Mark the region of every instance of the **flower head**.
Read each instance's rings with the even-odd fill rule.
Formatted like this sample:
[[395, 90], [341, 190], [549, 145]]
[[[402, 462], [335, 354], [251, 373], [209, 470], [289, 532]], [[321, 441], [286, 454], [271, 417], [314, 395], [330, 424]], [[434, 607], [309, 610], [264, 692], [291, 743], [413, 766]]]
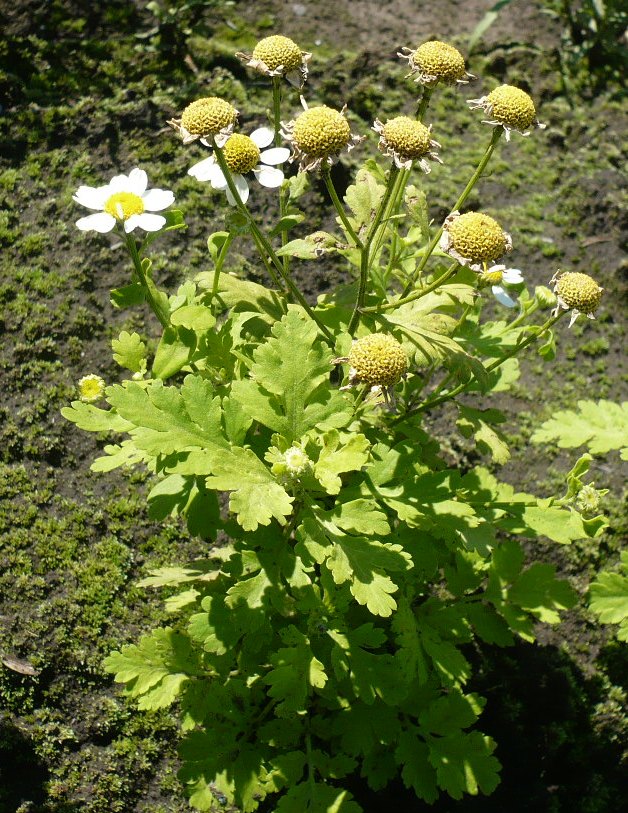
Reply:
[[498, 302], [508, 308], [515, 308], [516, 302], [508, 293], [503, 286], [517, 286], [523, 283], [524, 279], [522, 273], [519, 269], [507, 268], [503, 265], [495, 265], [482, 272], [478, 276], [478, 287], [482, 288], [490, 285], [493, 294]]
[[311, 57], [311, 53], [303, 52], [295, 42], [289, 38], [281, 35], [272, 35], [259, 41], [250, 56], [239, 52], [235, 54], [248, 66], [268, 76], [284, 76], [293, 84], [302, 87], [306, 80], [308, 72], [307, 63]]
[[396, 166], [402, 169], [409, 169], [414, 161], [418, 161], [421, 168], [425, 173], [429, 173], [431, 168], [426, 158], [442, 163], [436, 151], [440, 147], [439, 143], [430, 138], [431, 126], [427, 127], [420, 122], [407, 116], [399, 116], [382, 123], [379, 119], [375, 120], [373, 128], [380, 136], [378, 147], [384, 154], [393, 158]]
[[511, 238], [494, 219], [487, 215], [477, 212], [469, 212], [461, 215], [458, 211], [446, 217], [439, 247], [462, 265], [467, 266], [476, 271], [486, 270], [486, 265], [496, 260], [512, 249], [512, 242]]
[[528, 128], [533, 125], [543, 129], [546, 125], [540, 123], [536, 118], [536, 112], [533, 100], [527, 93], [519, 88], [508, 85], [502, 85], [486, 96], [473, 100], [467, 101], [472, 109], [481, 108], [490, 118], [483, 122], [495, 126], [503, 126], [507, 141], [509, 140], [511, 131], [516, 130], [525, 136], [529, 135]]
[[[283, 163], [291, 153], [286, 147], [264, 148], [271, 144], [274, 137], [273, 129], [262, 127], [252, 132], [250, 136], [238, 133], [230, 135], [223, 146], [223, 155], [242, 202], [246, 203], [249, 196], [249, 187], [244, 175], [251, 171], [262, 186], [272, 188], [279, 187], [284, 179], [284, 174], [276, 165]], [[200, 181], [209, 181], [214, 189], [225, 190], [229, 204], [235, 206], [236, 202], [227, 185], [227, 181], [214, 154], [189, 168], [188, 173]], [[202, 143], [209, 145], [203, 138]]]
[[125, 232], [129, 233], [138, 227], [148, 232], [159, 231], [167, 222], [163, 216], [151, 213], [164, 210], [174, 202], [174, 194], [170, 191], [159, 189], [147, 190], [148, 179], [145, 171], [135, 168], [129, 174], [116, 176], [106, 185], [98, 187], [80, 186], [73, 198], [79, 204], [93, 210], [100, 210], [95, 213], [79, 219], [75, 224], [79, 229], [85, 231], [94, 230], [101, 233], [106, 233], [112, 230], [117, 223], [123, 224]]
[[408, 359], [404, 348], [392, 335], [380, 333], [373, 333], [354, 341], [348, 356], [334, 359], [332, 364], [346, 363], [350, 365], [348, 385], [340, 389], [347, 389], [355, 385], [364, 384], [370, 387], [372, 393], [383, 395], [385, 403], [389, 408], [394, 409], [394, 397], [393, 388], [407, 374], [408, 364]]
[[93, 374], [89, 374], [78, 381], [79, 399], [85, 403], [92, 403], [96, 402], [103, 397], [106, 385], [104, 379], [97, 375]]
[[232, 131], [237, 119], [238, 111], [229, 103], [217, 97], [205, 97], [190, 103], [184, 110], [180, 119], [172, 119], [167, 122], [181, 135], [184, 145], [200, 138], [218, 137], [223, 142]]
[[600, 303], [603, 290], [591, 276], [578, 272], [559, 272], [555, 274], [550, 283], [554, 285], [553, 290], [557, 298], [557, 305], [552, 314], [557, 315], [561, 308], [565, 310], [573, 309], [569, 325], [570, 328], [580, 314], [584, 314], [590, 319], [595, 319], [594, 314]]
[[432, 40], [424, 43], [415, 50], [405, 48], [397, 55], [408, 60], [410, 68], [410, 75], [414, 75], [415, 81], [425, 85], [434, 85], [439, 82], [446, 83], [466, 83], [474, 77], [466, 72], [464, 57], [455, 47], [443, 42]]
[[318, 170], [324, 164], [329, 166], [343, 149], [350, 150], [364, 139], [351, 133], [351, 129], [344, 115], [344, 109], [340, 111], [324, 106], [307, 108], [303, 102], [305, 109], [295, 120], [283, 124], [282, 134], [291, 144], [294, 151], [291, 160], [298, 160], [300, 164], [300, 171], [311, 171]]

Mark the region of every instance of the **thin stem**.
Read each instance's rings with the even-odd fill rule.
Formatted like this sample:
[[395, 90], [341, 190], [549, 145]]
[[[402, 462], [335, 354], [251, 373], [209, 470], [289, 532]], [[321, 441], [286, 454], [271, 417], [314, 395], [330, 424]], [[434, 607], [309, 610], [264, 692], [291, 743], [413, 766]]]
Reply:
[[337, 194], [331, 178], [329, 167], [325, 167], [322, 171], [322, 176], [324, 180], [326, 187], [338, 214], [347, 232], [351, 237], [358, 248], [362, 249], [363, 243], [349, 222], [343, 206]]
[[[530, 336], [526, 339], [513, 347], [502, 356], [485, 367], [485, 371], [489, 373], [496, 369], [507, 360], [517, 354], [535, 341], [557, 322], [566, 311], [560, 311], [557, 315], [551, 317]], [[421, 405], [406, 413], [403, 418], [410, 414], [415, 414], [429, 410], [455, 397], [470, 386], [472, 380], [460, 384], [450, 391], [436, 398], [429, 399]]]
[[212, 303], [217, 294], [219, 285], [219, 280], [224, 262], [231, 244], [234, 238], [234, 236], [230, 231], [220, 250], [216, 263], [214, 273], [212, 289], [210, 299]]
[[[281, 76], [272, 76], [273, 98], [274, 147], [280, 147], [282, 143], [281, 130]], [[287, 211], [287, 194], [282, 182], [279, 192], [279, 200], [280, 218], [284, 217]], [[281, 258], [285, 275], [289, 274], [290, 268], [290, 259], [289, 255], [285, 255]], [[288, 241], [288, 235], [286, 230], [281, 230], [280, 237], [282, 247], [286, 245]]]
[[135, 238], [131, 233], [122, 232], [128, 249], [133, 262], [135, 271], [140, 282], [144, 289], [145, 298], [164, 329], [170, 327], [170, 313], [165, 303], [160, 302], [160, 293], [150, 278], [144, 273]]
[[374, 235], [376, 234], [386, 209], [392, 192], [395, 187], [399, 171], [397, 167], [393, 166], [390, 171], [387, 186], [376, 213], [368, 229], [365, 241], [361, 248], [360, 276], [358, 292], [355, 307], [348, 326], [348, 333], [353, 336], [358, 327], [367, 287], [369, 266], [369, 254]]
[[[276, 254], [270, 243], [260, 230], [254, 221], [248, 209], [241, 199], [222, 151], [213, 138], [212, 143], [217, 161], [222, 172], [239, 211], [246, 219], [261, 256], [265, 261], [265, 255], [269, 258], [277, 271], [283, 279], [292, 295], [316, 324], [328, 343], [332, 348], [335, 344], [333, 336], [327, 328], [322, 324], [290, 277], [285, 272], [280, 259]], [[281, 284], [275, 274], [271, 272], [271, 266], [266, 265], [277, 288], [281, 288]]]
[[422, 122], [423, 118], [427, 109], [429, 105], [434, 88], [426, 85], [423, 85], [423, 93], [418, 107], [416, 116], [418, 121]]
[[306, 744], [306, 754], [308, 769], [308, 782], [310, 790], [310, 794], [313, 811], [316, 807], [316, 795], [315, 770], [313, 762], [312, 753], [311, 736], [309, 730], [309, 721], [308, 723], [308, 730], [305, 736]]
[[448, 268], [446, 272], [429, 285], [410, 295], [395, 301], [371, 307], [362, 308], [362, 313], [374, 312], [378, 312], [392, 309], [418, 299], [426, 295], [439, 287], [455, 274], [459, 264], [455, 262]]
[[[503, 132], [503, 127], [494, 127], [491, 140], [482, 158], [468, 183], [451, 210], [452, 213], [459, 210], [463, 206], [487, 165]], [[443, 232], [443, 225], [437, 231], [427, 247], [426, 251], [417, 267], [411, 276], [410, 280], [402, 292], [402, 296], [408, 295], [416, 279], [420, 275], [437, 245]]]

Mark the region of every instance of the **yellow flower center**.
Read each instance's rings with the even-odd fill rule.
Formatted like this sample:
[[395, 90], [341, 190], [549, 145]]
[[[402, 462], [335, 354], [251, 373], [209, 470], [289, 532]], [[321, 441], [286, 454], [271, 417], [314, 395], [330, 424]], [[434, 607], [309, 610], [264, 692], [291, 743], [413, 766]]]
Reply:
[[407, 356], [401, 344], [390, 335], [379, 333], [374, 333], [355, 341], [348, 356], [348, 362], [355, 372], [355, 377], [362, 382], [371, 386], [382, 386], [386, 387], [395, 385], [407, 371]]
[[453, 220], [448, 227], [452, 248], [464, 258], [477, 262], [488, 262], [498, 259], [508, 250], [508, 241], [505, 233], [497, 222], [492, 218], [484, 214], [476, 212], [470, 212], [461, 215]]
[[284, 72], [292, 71], [300, 67], [303, 61], [302, 52], [295, 42], [284, 36], [278, 35], [274, 35], [263, 39], [256, 45], [252, 55], [254, 59], [260, 59], [271, 70], [275, 70], [282, 65]]
[[326, 106], [319, 106], [308, 109], [298, 116], [294, 124], [293, 137], [296, 144], [303, 153], [314, 158], [326, 157], [337, 153], [349, 144], [351, 136], [350, 126], [341, 113]]
[[430, 41], [421, 45], [413, 54], [412, 61], [421, 71], [424, 75], [433, 77], [437, 80], [448, 82], [454, 82], [465, 77], [465, 65], [464, 58], [458, 50], [449, 44], [438, 41]]
[[104, 206], [104, 211], [118, 220], [126, 220], [134, 215], [143, 213], [145, 209], [142, 198], [133, 193], [127, 192], [117, 192], [110, 196], [107, 200]]
[[420, 122], [405, 116], [400, 116], [390, 120], [383, 126], [382, 134], [390, 147], [401, 156], [406, 159], [417, 159], [429, 152], [430, 148], [430, 136], [429, 129]]
[[484, 285], [489, 286], [498, 285], [502, 282], [503, 276], [503, 271], [485, 271], [479, 275], [479, 279], [480, 285]]
[[536, 112], [534, 104], [530, 96], [521, 89], [507, 85], [502, 85], [491, 92], [487, 98], [487, 102], [491, 107], [491, 116], [501, 124], [514, 129], [523, 131], [535, 121]]
[[94, 374], [90, 374], [80, 379], [78, 383], [79, 395], [80, 400], [86, 403], [91, 403], [100, 399], [104, 394], [105, 386], [105, 382], [101, 377]]
[[230, 171], [242, 174], [250, 171], [259, 163], [260, 157], [260, 150], [250, 137], [240, 134], [233, 134], [227, 141], [224, 147], [224, 156]]
[[577, 272], [565, 272], [558, 280], [554, 289], [556, 293], [568, 307], [587, 315], [595, 312], [600, 304], [603, 289], [597, 283], [593, 278], [586, 274]]
[[234, 124], [237, 117], [237, 112], [231, 104], [217, 97], [206, 97], [190, 103], [184, 110], [181, 119], [181, 126], [192, 135], [201, 136], [215, 135], [225, 128]]

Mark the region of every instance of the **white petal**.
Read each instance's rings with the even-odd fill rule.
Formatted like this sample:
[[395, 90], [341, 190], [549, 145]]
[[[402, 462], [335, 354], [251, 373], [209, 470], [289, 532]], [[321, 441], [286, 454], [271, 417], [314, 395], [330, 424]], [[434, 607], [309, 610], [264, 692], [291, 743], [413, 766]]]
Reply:
[[200, 181], [207, 181], [211, 179], [216, 169], [218, 169], [214, 156], [210, 156], [194, 165], [188, 170], [188, 174]]
[[99, 212], [80, 219], [76, 223], [76, 225], [79, 230], [86, 231], [93, 230], [102, 233], [106, 233], [112, 230], [116, 222], [113, 216], [104, 212]]
[[98, 210], [102, 210], [106, 201], [111, 194], [109, 184], [95, 188], [81, 185], [73, 197], [74, 201], [88, 208]]
[[126, 175], [122, 174], [113, 177], [109, 184], [109, 189], [111, 195], [116, 192], [125, 191], [131, 191], [129, 177]]
[[277, 165], [286, 161], [290, 155], [290, 149], [283, 147], [276, 147], [262, 152], [260, 158], [263, 163], [271, 165]]
[[284, 174], [281, 169], [261, 165], [253, 171], [259, 183], [268, 188], [278, 188], [283, 182], [284, 178]]
[[[242, 175], [234, 174], [233, 179], [241, 200], [244, 204], [247, 202], [249, 195], [249, 189], [247, 181]], [[235, 199], [227, 187], [226, 192], [228, 202], [232, 206], [236, 205]]]
[[225, 177], [222, 171], [218, 165], [215, 165], [214, 169], [212, 170], [210, 178], [209, 178], [212, 188], [221, 191], [227, 188], [227, 182]]
[[142, 198], [145, 209], [149, 211], [161, 211], [174, 203], [174, 194], [172, 191], [155, 188], [145, 192]]
[[511, 298], [501, 286], [492, 286], [492, 292], [499, 303], [509, 308], [513, 308], [516, 306], [516, 302]]
[[129, 174], [128, 178], [129, 180], [129, 187], [127, 191], [131, 192], [141, 197], [147, 189], [148, 180], [146, 172], [138, 168], [134, 168]]
[[141, 214], [133, 215], [126, 220], [124, 224], [124, 228], [127, 233], [133, 231], [137, 226], [147, 232], [155, 232], [160, 230], [166, 224], [166, 220], [163, 216], [144, 212]]
[[522, 283], [524, 280], [522, 272], [518, 269], [506, 269], [503, 273], [502, 279], [506, 284], [515, 285]]
[[254, 143], [260, 148], [266, 147], [273, 142], [274, 135], [274, 131], [267, 127], [262, 127], [253, 131], [250, 136]]

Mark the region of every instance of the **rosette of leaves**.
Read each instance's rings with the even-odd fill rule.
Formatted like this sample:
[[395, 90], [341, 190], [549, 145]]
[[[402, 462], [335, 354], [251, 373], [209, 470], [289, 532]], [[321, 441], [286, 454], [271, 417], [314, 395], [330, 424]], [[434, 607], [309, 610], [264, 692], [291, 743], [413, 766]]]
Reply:
[[[220, 321], [204, 318], [199, 301], [180, 293], [179, 307], [188, 309], [174, 321], [168, 352], [180, 356], [179, 376], [170, 372], [176, 365], [163, 363], [172, 381], [134, 379], [106, 388], [107, 410], [76, 402], [63, 414], [87, 430], [126, 435], [124, 440], [106, 446], [94, 469], [141, 463], [155, 473], [156, 483], [148, 497], [153, 517], [182, 514], [191, 532], [208, 540], [207, 558], [154, 572], [142, 585], [168, 588], [172, 623], [111, 654], [105, 664], [143, 709], [155, 710], [177, 702], [181, 715], [181, 778], [196, 809], [211, 810], [218, 793], [247, 813], [275, 793], [277, 813], [355, 813], [361, 809], [343, 783], [352, 774], [378, 790], [398, 775], [423, 801], [434, 802], [442, 791], [453, 798], [493, 791], [500, 777], [494, 742], [475, 727], [486, 701], [468, 689], [472, 668], [465, 651], [474, 640], [507, 647], [517, 636], [532, 641], [537, 620], [554, 624], [576, 596], [547, 563], [527, 565], [517, 537], [546, 536], [560, 544], [598, 532], [602, 526], [551, 500], [517, 492], [480, 466], [463, 473], [444, 464], [437, 443], [414, 421], [379, 410], [357, 411], [356, 392], [341, 392], [330, 381], [332, 353], [303, 309], [291, 305], [276, 317], [278, 301], [251, 284], [237, 281], [219, 292], [229, 310]], [[303, 476], [290, 481], [272, 473], [277, 454], [297, 444], [310, 462]], [[139, 339], [125, 334], [115, 345], [117, 358], [137, 373], [147, 368]], [[389, 319], [412, 328], [414, 314], [401, 311]], [[480, 418], [470, 410], [463, 418], [477, 431]], [[340, 333], [339, 350], [351, 339]]]

